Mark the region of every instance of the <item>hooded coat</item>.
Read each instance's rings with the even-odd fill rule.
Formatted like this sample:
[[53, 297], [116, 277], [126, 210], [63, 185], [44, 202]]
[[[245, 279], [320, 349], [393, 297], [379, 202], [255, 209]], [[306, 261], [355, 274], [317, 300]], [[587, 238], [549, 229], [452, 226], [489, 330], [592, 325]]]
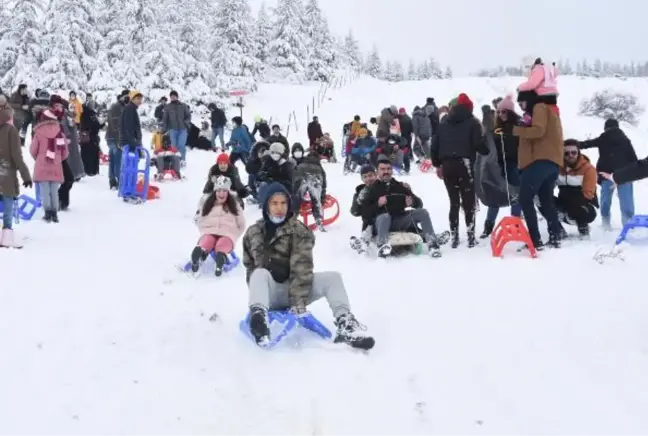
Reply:
[[32, 181], [29, 171], [23, 160], [21, 144], [18, 129], [15, 128], [12, 117], [14, 111], [9, 107], [0, 108], [0, 195], [12, 197], [16, 197], [20, 194], [17, 173], [19, 171], [23, 181], [28, 182]]

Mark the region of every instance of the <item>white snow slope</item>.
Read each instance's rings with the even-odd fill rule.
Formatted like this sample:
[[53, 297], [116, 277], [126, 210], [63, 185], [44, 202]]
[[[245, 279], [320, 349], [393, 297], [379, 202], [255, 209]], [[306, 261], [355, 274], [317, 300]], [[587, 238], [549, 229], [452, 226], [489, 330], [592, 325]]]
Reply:
[[[612, 245], [616, 234], [603, 233], [595, 222], [592, 242], [567, 242], [562, 250], [543, 252], [537, 260], [508, 247], [504, 259], [493, 258], [487, 241], [474, 248], [445, 249], [442, 260], [421, 257], [384, 261], [360, 257], [348, 248], [348, 237], [359, 232], [360, 222], [347, 213], [357, 176], [342, 176], [340, 164], [328, 166], [330, 193], [338, 198], [344, 212], [327, 234], [317, 234], [316, 269], [342, 271], [355, 313], [377, 339], [376, 348], [367, 355], [305, 336], [303, 347], [259, 350], [239, 332], [238, 324], [248, 311], [244, 270], [240, 268], [218, 279], [204, 276], [197, 281], [177, 272], [175, 265], [186, 260], [198, 236], [192, 218], [208, 168], [215, 162], [214, 153], [190, 152], [186, 182], [162, 185], [162, 198], [140, 206], [124, 205], [108, 187], [105, 173], [74, 185], [71, 208], [56, 226], [36, 220], [16, 227], [29, 238], [24, 249], [0, 251], [3, 281], [0, 296], [0, 434], [372, 434], [646, 434], [648, 430], [648, 296], [643, 288], [646, 247], [628, 247], [625, 262], [616, 260], [600, 265], [591, 259], [597, 247]], [[325, 128], [337, 138], [343, 123], [357, 113], [368, 119], [390, 103], [410, 109], [432, 95], [442, 104], [460, 92], [468, 92], [478, 106], [515, 88], [519, 78], [388, 83], [363, 78], [332, 94], [318, 113]], [[575, 116], [580, 99], [606, 87], [630, 89], [643, 96], [648, 89], [645, 81], [585, 80], [562, 77], [560, 103], [567, 137], [581, 138], [601, 132], [603, 121]], [[310, 90], [274, 85], [251, 97], [245, 112], [248, 120], [255, 114], [285, 118], [289, 109], [305, 107], [312, 95]], [[430, 211], [437, 230], [447, 229], [448, 200], [442, 182], [433, 174], [414, 173], [408, 180]], [[647, 152], [644, 129], [625, 128], [642, 157]], [[636, 185], [637, 213], [648, 212], [645, 181]], [[312, 312], [333, 329], [326, 302], [313, 304]], [[244, 213], [250, 223], [261, 215], [251, 206]], [[304, 124], [289, 139], [306, 141]], [[619, 214], [616, 202], [613, 211], [617, 228]], [[483, 206], [478, 221], [480, 228], [486, 211]]]

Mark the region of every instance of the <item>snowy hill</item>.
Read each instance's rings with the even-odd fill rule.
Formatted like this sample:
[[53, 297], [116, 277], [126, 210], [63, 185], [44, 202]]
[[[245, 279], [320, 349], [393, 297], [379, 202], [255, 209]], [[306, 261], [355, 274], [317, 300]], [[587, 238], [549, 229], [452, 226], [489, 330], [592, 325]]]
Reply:
[[[647, 296], [643, 289], [646, 247], [629, 247], [625, 262], [594, 263], [591, 256], [599, 246], [610, 246], [616, 237], [593, 226], [592, 241], [567, 243], [562, 250], [544, 252], [536, 261], [510, 248], [503, 259], [493, 259], [486, 241], [473, 250], [445, 248], [443, 259], [416, 258], [382, 261], [360, 257], [348, 248], [348, 237], [359, 232], [360, 222], [347, 213], [358, 176], [342, 176], [341, 165], [328, 165], [329, 192], [339, 200], [343, 214], [326, 234], [317, 234], [316, 270], [341, 270], [357, 316], [377, 339], [376, 349], [366, 355], [317, 340], [306, 340], [300, 349], [259, 350], [238, 331], [238, 322], [245, 317], [247, 296], [243, 268], [216, 279], [207, 276], [195, 281], [176, 271], [175, 265], [186, 261], [198, 235], [191, 219], [209, 167], [214, 163], [215, 154], [197, 151], [188, 154], [187, 182], [161, 185], [162, 198], [141, 206], [124, 205], [108, 187], [107, 176], [83, 180], [73, 188], [71, 208], [56, 226], [37, 221], [17, 225], [17, 230], [29, 237], [23, 250], [0, 251], [4, 282], [0, 292], [0, 433], [85, 434], [553, 434], [643, 434], [648, 432], [648, 345]], [[337, 138], [343, 124], [357, 113], [367, 119], [389, 104], [411, 108], [433, 95], [440, 104], [465, 91], [473, 98], [476, 108], [514, 89], [521, 79], [466, 79], [392, 83], [363, 78], [330, 93], [317, 113], [324, 128]], [[580, 100], [603, 88], [629, 89], [638, 95], [647, 95], [647, 82], [563, 78], [560, 103], [566, 136], [581, 138], [601, 132], [603, 121], [576, 116]], [[246, 114], [279, 119], [284, 129], [289, 112], [296, 111], [300, 130], [290, 132], [290, 140], [306, 143], [305, 108], [317, 90], [281, 85], [263, 85], [247, 100]], [[428, 207], [437, 230], [447, 229], [448, 202], [443, 183], [432, 174], [414, 173], [407, 180]], [[641, 157], [648, 153], [645, 118], [638, 128], [625, 128]], [[635, 188], [637, 213], [648, 213], [648, 183], [640, 181]], [[324, 301], [312, 306], [313, 313], [332, 328], [329, 310]], [[259, 211], [251, 206], [244, 212], [249, 224], [259, 217]], [[617, 205], [613, 207], [613, 223], [619, 227]], [[481, 226], [486, 211], [483, 207], [477, 222]]]

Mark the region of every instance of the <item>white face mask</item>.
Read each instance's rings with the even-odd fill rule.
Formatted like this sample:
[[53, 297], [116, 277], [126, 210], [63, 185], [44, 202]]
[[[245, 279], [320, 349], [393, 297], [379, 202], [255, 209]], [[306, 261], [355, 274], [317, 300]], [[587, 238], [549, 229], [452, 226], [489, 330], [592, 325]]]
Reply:
[[299, 151], [295, 151], [293, 154], [294, 157], [298, 159], [302, 157], [303, 156], [303, 152]]
[[281, 154], [279, 153], [270, 153], [271, 158], [276, 161], [279, 161], [281, 158]]
[[284, 221], [286, 217], [284, 216], [269, 216], [270, 221], [275, 224], [280, 224]]

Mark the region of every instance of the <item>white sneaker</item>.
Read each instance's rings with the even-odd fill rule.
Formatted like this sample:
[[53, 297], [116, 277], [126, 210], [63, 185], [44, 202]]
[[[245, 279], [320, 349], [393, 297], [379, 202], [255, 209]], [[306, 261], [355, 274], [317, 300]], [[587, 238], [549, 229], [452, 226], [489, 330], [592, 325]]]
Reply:
[[7, 248], [14, 248], [19, 249], [23, 248], [22, 241], [21, 243], [20, 238], [16, 238], [13, 229], [2, 229], [2, 232], [0, 240], [0, 247]]

